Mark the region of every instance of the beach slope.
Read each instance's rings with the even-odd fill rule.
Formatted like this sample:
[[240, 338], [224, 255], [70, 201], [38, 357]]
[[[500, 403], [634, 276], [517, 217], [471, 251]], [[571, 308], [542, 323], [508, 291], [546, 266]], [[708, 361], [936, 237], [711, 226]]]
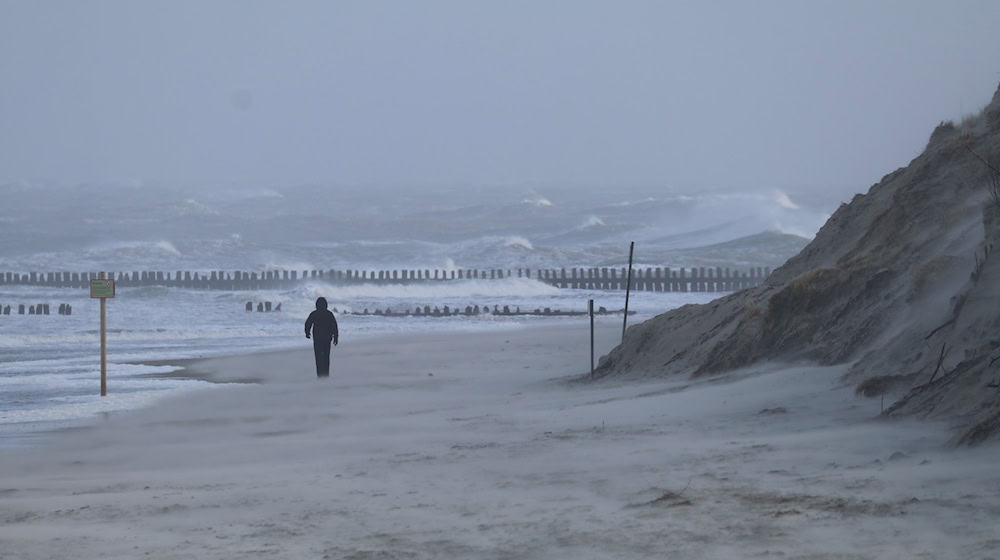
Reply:
[[[187, 373], [218, 381], [256, 379], [258, 383], [224, 384], [163, 401], [150, 408], [111, 416], [88, 428], [55, 434], [40, 447], [0, 452], [0, 557], [21, 559], [138, 558], [754, 558], [761, 557], [848, 558], [983, 558], [996, 554], [1000, 541], [993, 519], [1000, 511], [1000, 489], [995, 480], [996, 447], [944, 451], [946, 426], [875, 420], [879, 404], [853, 398], [853, 389], [837, 383], [845, 367], [762, 367], [699, 380], [578, 382], [589, 367], [589, 332], [582, 326], [471, 334], [443, 333], [391, 337], [354, 343], [347, 336], [334, 354], [332, 379], [316, 380], [308, 341], [297, 351], [208, 360], [189, 365]], [[597, 351], [611, 349], [622, 331], [616, 320], [599, 323]]]

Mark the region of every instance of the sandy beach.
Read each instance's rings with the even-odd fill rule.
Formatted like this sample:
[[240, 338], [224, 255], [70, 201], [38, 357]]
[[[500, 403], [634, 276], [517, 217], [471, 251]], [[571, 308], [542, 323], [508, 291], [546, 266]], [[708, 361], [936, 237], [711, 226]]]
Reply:
[[[107, 416], [90, 427], [53, 434], [37, 447], [0, 451], [0, 559], [139, 558], [380, 558], [1000, 558], [998, 448], [950, 449], [948, 426], [912, 420], [878, 420], [878, 400], [859, 400], [838, 379], [846, 367], [764, 366], [698, 382], [682, 381], [580, 383], [576, 378], [589, 368], [587, 327], [533, 328], [498, 333], [401, 335], [352, 343], [347, 335], [334, 353], [332, 378], [316, 380], [308, 340], [300, 350], [192, 362], [182, 374], [224, 383], [159, 402], [151, 408]], [[619, 322], [599, 321], [597, 351], [606, 353], [620, 338]]]

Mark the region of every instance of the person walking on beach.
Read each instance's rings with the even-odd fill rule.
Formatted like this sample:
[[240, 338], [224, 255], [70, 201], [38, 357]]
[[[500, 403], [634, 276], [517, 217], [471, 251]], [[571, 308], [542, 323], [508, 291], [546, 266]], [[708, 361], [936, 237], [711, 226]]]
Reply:
[[317, 377], [329, 377], [331, 342], [335, 347], [338, 343], [339, 334], [337, 322], [333, 313], [329, 311], [326, 298], [320, 297], [316, 301], [316, 310], [312, 311], [305, 322], [305, 335], [307, 339], [311, 337], [313, 341], [316, 365]]

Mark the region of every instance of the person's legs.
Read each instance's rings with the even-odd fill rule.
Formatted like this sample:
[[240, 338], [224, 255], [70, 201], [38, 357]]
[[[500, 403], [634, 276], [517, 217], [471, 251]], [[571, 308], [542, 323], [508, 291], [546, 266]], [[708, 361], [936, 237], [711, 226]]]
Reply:
[[324, 377], [329, 375], [330, 343], [330, 341], [321, 341], [314, 338], [314, 352], [315, 354], [317, 377]]
[[328, 376], [330, 369], [330, 342], [328, 341], [323, 345], [322, 352], [322, 368], [320, 374], [322, 376]]

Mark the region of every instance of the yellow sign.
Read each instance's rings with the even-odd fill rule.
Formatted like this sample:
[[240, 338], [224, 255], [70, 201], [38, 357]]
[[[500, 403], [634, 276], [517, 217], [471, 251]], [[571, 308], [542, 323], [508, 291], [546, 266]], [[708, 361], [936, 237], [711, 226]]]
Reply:
[[91, 279], [90, 284], [90, 298], [115, 298], [115, 281], [112, 279]]

